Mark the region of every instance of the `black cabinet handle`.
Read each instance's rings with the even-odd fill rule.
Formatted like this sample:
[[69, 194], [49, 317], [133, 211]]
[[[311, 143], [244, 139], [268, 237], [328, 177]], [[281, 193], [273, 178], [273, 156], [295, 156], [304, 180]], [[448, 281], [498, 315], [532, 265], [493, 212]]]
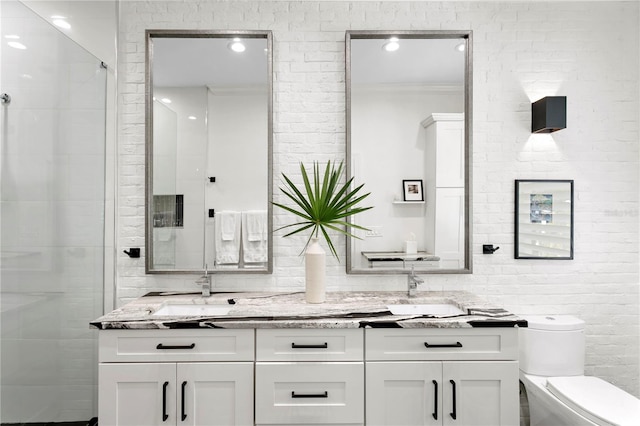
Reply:
[[292, 342], [291, 347], [295, 349], [300, 349], [305, 348], [303, 349], [316, 348], [321, 349], [328, 348], [328, 343], [324, 342], [326, 343], [320, 344], [299, 344], [293, 343]]
[[459, 342], [454, 343], [456, 344], [429, 344], [428, 342], [424, 342], [425, 347], [430, 348], [448, 348], [459, 347], [463, 347], [463, 345]]
[[183, 381], [181, 388], [181, 412], [182, 410], [181, 419], [183, 421], [187, 418], [185, 406], [185, 390], [187, 383], [187, 381]]
[[320, 394], [298, 394], [294, 391], [291, 392], [291, 397], [294, 398], [328, 398], [328, 393], [326, 390], [324, 393]]
[[455, 421], [457, 416], [456, 411], [456, 385], [454, 380], [449, 380], [452, 385], [452, 405], [453, 410], [450, 414]]
[[438, 418], [438, 384], [436, 380], [432, 380], [432, 382], [434, 386], [434, 411], [432, 414], [433, 417], [436, 421]]
[[169, 383], [168, 381], [163, 383], [163, 391], [162, 412], [162, 418], [163, 422], [167, 420], [169, 416], [168, 415], [166, 411], [167, 393], [167, 387]]
[[187, 349], [191, 349], [195, 348], [195, 343], [193, 343], [189, 345], [165, 345], [161, 343], [156, 346], [156, 349], [163, 350], [168, 350]]

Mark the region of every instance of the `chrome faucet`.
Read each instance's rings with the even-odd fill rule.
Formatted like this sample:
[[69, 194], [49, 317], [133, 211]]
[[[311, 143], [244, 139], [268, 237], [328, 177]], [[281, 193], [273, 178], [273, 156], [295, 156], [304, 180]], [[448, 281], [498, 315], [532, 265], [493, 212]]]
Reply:
[[417, 289], [418, 284], [420, 284], [424, 283], [424, 280], [416, 275], [413, 266], [412, 266], [410, 274], [408, 276], [408, 297], [413, 297], [416, 295]]
[[208, 273], [208, 267], [209, 266], [205, 265], [204, 274], [203, 276], [196, 280], [196, 284], [202, 286], [202, 297], [209, 297], [211, 294], [210, 289], [211, 291], [211, 277]]

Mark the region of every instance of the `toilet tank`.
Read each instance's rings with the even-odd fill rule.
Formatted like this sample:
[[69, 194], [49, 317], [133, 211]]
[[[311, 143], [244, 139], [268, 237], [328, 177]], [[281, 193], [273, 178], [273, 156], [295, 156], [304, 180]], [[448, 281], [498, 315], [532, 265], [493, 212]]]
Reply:
[[527, 316], [520, 316], [528, 321], [528, 328], [519, 328], [519, 360], [520, 370], [527, 374], [542, 376], [578, 376], [584, 374], [585, 347], [584, 326], [584, 321], [574, 317], [565, 315], [545, 315]]

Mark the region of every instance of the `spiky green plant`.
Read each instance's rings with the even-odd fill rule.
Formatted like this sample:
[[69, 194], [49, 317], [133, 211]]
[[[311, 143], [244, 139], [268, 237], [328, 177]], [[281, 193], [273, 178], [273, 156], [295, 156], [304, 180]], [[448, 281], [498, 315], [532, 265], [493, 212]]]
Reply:
[[275, 231], [293, 227], [297, 228], [283, 236], [287, 237], [311, 229], [311, 233], [301, 253], [305, 251], [312, 237], [318, 238], [319, 232], [323, 235], [333, 256], [339, 258], [328, 231], [332, 230], [349, 237], [359, 238], [351, 233], [348, 229], [353, 228], [367, 231], [367, 228], [348, 222], [346, 218], [373, 208], [356, 206], [371, 194], [357, 195], [364, 185], [363, 183], [350, 191], [353, 177], [343, 184], [339, 184], [343, 169], [343, 161], [336, 167], [335, 162], [328, 161], [322, 177], [320, 175], [320, 167], [317, 161], [313, 163], [313, 181], [311, 181], [304, 165], [301, 161], [300, 166], [304, 187], [300, 190], [283, 172], [284, 187], [280, 187], [281, 191], [291, 200], [295, 203], [297, 207], [291, 207], [278, 203], [273, 204], [298, 216], [305, 221], [283, 226]]

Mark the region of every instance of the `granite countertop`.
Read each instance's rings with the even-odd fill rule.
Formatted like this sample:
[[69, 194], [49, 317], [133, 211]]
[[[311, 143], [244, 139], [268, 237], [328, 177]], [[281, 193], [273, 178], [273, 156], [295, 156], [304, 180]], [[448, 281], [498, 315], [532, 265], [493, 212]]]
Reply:
[[[399, 328], [451, 328], [528, 326], [526, 321], [497, 306], [493, 306], [480, 298], [468, 292], [418, 292], [416, 297], [408, 299], [405, 292], [327, 292], [326, 302], [322, 304], [306, 304], [304, 292], [284, 293], [238, 292], [213, 293], [210, 297], [204, 298], [198, 293], [157, 292], [145, 295], [91, 322], [91, 327], [101, 329], [167, 329], [190, 328]], [[152, 314], [166, 304], [201, 304], [224, 305], [232, 308], [227, 315], [213, 316], [158, 316]], [[466, 315], [439, 316], [413, 315], [392, 315], [386, 305], [407, 304], [429, 304], [450, 303], [465, 311]]]

